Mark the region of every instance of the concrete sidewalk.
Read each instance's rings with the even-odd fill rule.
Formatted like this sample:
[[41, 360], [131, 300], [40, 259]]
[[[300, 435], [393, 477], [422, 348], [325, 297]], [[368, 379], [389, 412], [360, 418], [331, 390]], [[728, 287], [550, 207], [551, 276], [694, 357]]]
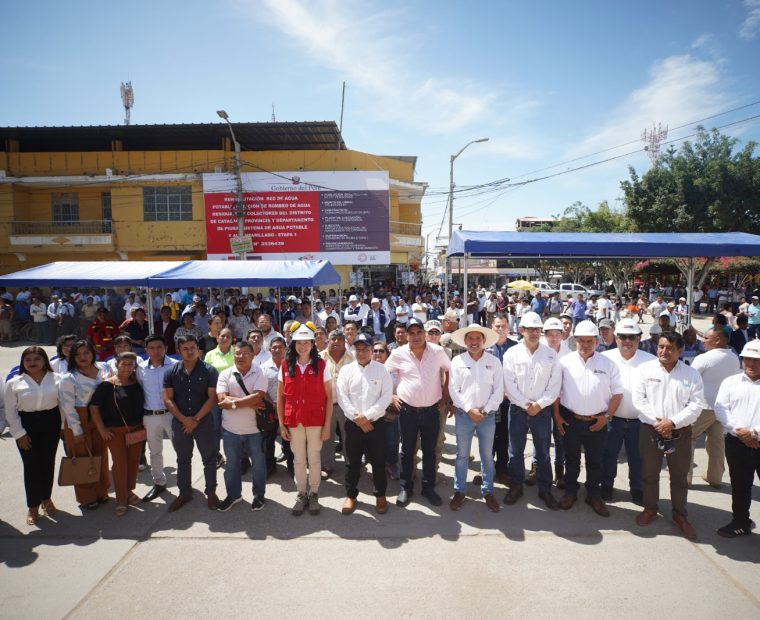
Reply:
[[[4, 473], [0, 494], [0, 583], [4, 618], [80, 618], [135, 615], [201, 617], [247, 613], [269, 617], [385, 618], [391, 615], [420, 618], [479, 617], [585, 617], [607, 614], [625, 617], [668, 616], [697, 618], [760, 616], [760, 534], [725, 541], [714, 530], [730, 520], [730, 495], [727, 483], [720, 491], [709, 488], [695, 471], [695, 484], [689, 495], [690, 519], [701, 536], [696, 544], [683, 539], [669, 519], [667, 472], [663, 471], [661, 517], [647, 528], [640, 528], [632, 521], [640, 509], [628, 500], [626, 466], [619, 467], [611, 518], [599, 518], [581, 500], [569, 513], [544, 510], [534, 486], [517, 505], [490, 514], [472, 484], [463, 510], [454, 514], [447, 505], [453, 487], [454, 423], [449, 425], [439, 490], [446, 503], [435, 510], [417, 493], [406, 510], [392, 505], [386, 516], [375, 515], [368, 477], [363, 477], [360, 509], [352, 516], [341, 516], [343, 462], [337, 468], [338, 479], [325, 482], [320, 491], [324, 508], [321, 516], [290, 516], [296, 490], [282, 466], [267, 485], [267, 506], [254, 514], [246, 502], [226, 513], [210, 512], [199, 490], [190, 504], [171, 516], [165, 509], [176, 493], [175, 456], [169, 441], [164, 444], [170, 492], [155, 502], [134, 508], [124, 518], [115, 517], [113, 501], [84, 516], [76, 505], [72, 488], [54, 487], [53, 498], [60, 510], [54, 519], [42, 518], [38, 527], [26, 527], [21, 462], [14, 442], [7, 433], [0, 439], [0, 468]], [[0, 370], [17, 363], [21, 348], [0, 350]], [[201, 463], [196, 453], [193, 468], [196, 489], [203, 489]], [[137, 494], [143, 495], [151, 485], [149, 471], [140, 473]], [[244, 478], [244, 500], [251, 501], [250, 474]], [[704, 448], [697, 449], [697, 465], [706, 465]], [[219, 471], [219, 496], [224, 497], [223, 471]], [[388, 493], [393, 499], [399, 484], [391, 480]], [[505, 488], [497, 484], [496, 498], [502, 500]]]

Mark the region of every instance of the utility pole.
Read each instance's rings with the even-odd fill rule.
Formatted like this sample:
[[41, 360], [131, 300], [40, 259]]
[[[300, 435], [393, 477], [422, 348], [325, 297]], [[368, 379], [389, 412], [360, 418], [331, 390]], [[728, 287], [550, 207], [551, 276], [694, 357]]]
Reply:
[[[471, 144], [486, 142], [490, 139], [487, 137], [470, 141], [455, 154], [450, 156], [450, 182], [448, 208], [448, 243], [451, 243], [453, 232], [453, 213], [454, 191], [455, 186], [454, 181], [454, 162]], [[448, 283], [450, 275], [449, 260], [447, 257], [446, 262], [444, 294], [444, 311], [448, 306], [449, 296], [448, 292], [449, 285]], [[466, 297], [466, 290], [464, 293]]]
[[[243, 193], [241, 172], [240, 145], [235, 136], [233, 127], [225, 110], [218, 110], [217, 115], [225, 121], [229, 128], [234, 147], [234, 163], [236, 182], [236, 213], [238, 220], [238, 237], [245, 237], [244, 227], [245, 211]], [[243, 261], [247, 260], [246, 252], [244, 250], [239, 252], [239, 259]]]

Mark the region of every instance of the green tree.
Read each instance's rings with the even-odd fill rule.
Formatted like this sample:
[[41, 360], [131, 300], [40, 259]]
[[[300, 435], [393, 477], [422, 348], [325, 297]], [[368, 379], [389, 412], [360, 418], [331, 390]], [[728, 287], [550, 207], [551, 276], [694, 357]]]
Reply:
[[[760, 234], [760, 158], [753, 156], [757, 143], [749, 142], [739, 152], [734, 151], [739, 141], [722, 134], [715, 129], [708, 131], [698, 126], [695, 142], [684, 142], [680, 149], [670, 148], [658, 159], [653, 167], [640, 177], [633, 168], [629, 168], [630, 179], [620, 183], [625, 197], [626, 215], [634, 230], [645, 232], [726, 232], [739, 231]], [[695, 284], [700, 287], [715, 259], [707, 259], [697, 272]], [[680, 270], [686, 275], [685, 261], [675, 260]]]

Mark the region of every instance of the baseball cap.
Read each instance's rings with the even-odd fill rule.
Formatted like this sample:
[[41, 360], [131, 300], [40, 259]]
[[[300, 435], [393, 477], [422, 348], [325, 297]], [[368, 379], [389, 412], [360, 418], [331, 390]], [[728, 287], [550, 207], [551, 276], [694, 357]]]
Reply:
[[354, 347], [359, 344], [363, 344], [369, 347], [373, 347], [374, 342], [373, 338], [368, 334], [363, 332], [358, 334], [355, 338], [353, 343]]
[[445, 314], [438, 316], [438, 320], [447, 321], [458, 323], [459, 321], [459, 314], [455, 311], [450, 309], [445, 312]]
[[551, 330], [555, 330], [564, 331], [564, 327], [562, 322], [557, 318], [551, 317], [544, 322], [543, 329], [544, 332]]
[[424, 331], [424, 323], [420, 320], [416, 318], [411, 318], [407, 323], [406, 328], [407, 326], [407, 331], [411, 330], [412, 327], [416, 326], [420, 328]]
[[617, 325], [615, 329], [615, 334], [621, 335], [622, 334], [628, 334], [639, 335], [642, 333], [640, 327], [636, 324], [634, 320], [629, 318], [623, 318]]
[[664, 316], [669, 318], [671, 313], [666, 310], [664, 310], [657, 316], [662, 317]]
[[615, 327], [615, 322], [610, 319], [602, 319], [599, 323], [599, 327], [602, 328], [611, 328], [611, 329]]
[[528, 312], [523, 315], [520, 321], [520, 327], [529, 328], [543, 328], [543, 323], [540, 317], [537, 313], [533, 312]]
[[371, 304], [375, 304], [375, 303], [379, 304], [381, 303], [379, 298], [375, 297], [374, 296], [371, 300]]
[[559, 315], [560, 320], [562, 318], [572, 319], [573, 318], [571, 314], [567, 312], [564, 312]]
[[590, 336], [595, 337], [599, 336], [598, 328], [591, 320], [585, 320], [578, 323], [575, 328], [574, 332], [574, 336], [579, 337]]
[[433, 330], [437, 330], [442, 333], [442, 326], [440, 321], [436, 320], [429, 320], [424, 324], [424, 328], [426, 332]]
[[742, 357], [760, 359], [760, 340], [755, 339], [746, 343], [740, 355]]
[[201, 297], [196, 295], [192, 299], [193, 302], [197, 303], [201, 301]]
[[351, 295], [348, 300], [350, 302], [356, 302], [358, 301], [358, 297], [355, 295]]

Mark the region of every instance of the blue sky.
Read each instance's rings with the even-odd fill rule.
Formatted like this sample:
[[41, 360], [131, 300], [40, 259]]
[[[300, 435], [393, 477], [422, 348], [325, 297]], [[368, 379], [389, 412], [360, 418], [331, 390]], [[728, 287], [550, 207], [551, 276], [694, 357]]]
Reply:
[[[472, 139], [490, 137], [489, 143], [472, 145], [456, 162], [455, 179], [460, 188], [502, 179], [526, 180], [639, 150], [641, 131], [658, 121], [671, 127], [669, 139], [679, 140], [693, 132], [692, 122], [742, 106], [755, 104], [704, 122], [708, 127], [727, 125], [760, 113], [760, 0], [702, 0], [618, 2], [470, 2], [426, 1], [340, 2], [333, 0], [168, 0], [124, 3], [44, 2], [6, 3], [0, 54], [0, 125], [113, 125], [124, 121], [118, 85], [131, 78], [135, 93], [132, 123], [218, 122], [215, 110], [225, 108], [234, 122], [269, 121], [273, 103], [278, 121], [339, 120], [341, 83], [347, 81], [344, 138], [350, 148], [377, 154], [418, 155], [417, 180], [430, 183], [429, 197], [423, 202], [424, 233], [435, 237], [444, 214], [450, 156]], [[455, 199], [454, 221], [470, 229], [511, 229], [517, 216], [558, 214], [577, 200], [594, 207], [602, 199], [620, 207], [620, 184], [631, 164], [641, 173], [650, 165], [645, 153], [640, 152], [519, 188]], [[760, 139], [760, 118], [722, 129], [741, 140]]]

